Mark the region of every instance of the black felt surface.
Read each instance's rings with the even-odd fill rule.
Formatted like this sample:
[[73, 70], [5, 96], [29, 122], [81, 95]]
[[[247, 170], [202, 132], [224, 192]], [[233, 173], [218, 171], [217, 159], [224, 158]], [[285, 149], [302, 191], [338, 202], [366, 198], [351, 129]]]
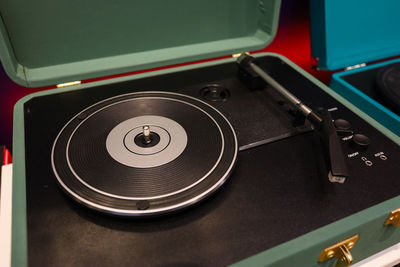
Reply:
[[[28, 259], [31, 266], [63, 265], [68, 266], [202, 266], [206, 265], [221, 266], [232, 263], [277, 245], [398, 195], [400, 185], [398, 160], [400, 151], [397, 146], [352, 113], [320, 91], [317, 87], [278, 59], [266, 56], [262, 61], [272, 76], [311, 106], [321, 106], [338, 109], [331, 114], [333, 118], [343, 118], [351, 123], [353, 131], [363, 133], [371, 139], [371, 144], [366, 151], [360, 151], [358, 156], [346, 159], [351, 177], [343, 184], [330, 184], [327, 180], [327, 175], [318, 134], [313, 131], [283, 139], [240, 152], [235, 170], [226, 184], [211, 197], [195, 206], [176, 214], [143, 220], [131, 220], [107, 216], [92, 211], [74, 202], [58, 188], [50, 164], [50, 147], [56, 135], [66, 121], [85, 107], [111, 95], [136, 90], [168, 89], [195, 95], [208, 83], [222, 83], [231, 91], [230, 100], [225, 103], [212, 103], [230, 119], [239, 136], [242, 146], [264, 137], [268, 138], [268, 133], [280, 134], [279, 124], [270, 121], [281, 121], [289, 116], [273, 99], [262, 96], [262, 92], [250, 92], [235, 78], [236, 68], [234, 63], [148, 79], [32, 99], [25, 105], [26, 113], [25, 125], [26, 145], [28, 228]], [[342, 141], [346, 155], [356, 152], [347, 141]], [[384, 152], [388, 159], [384, 161], [374, 155], [379, 152]], [[373, 162], [372, 167], [367, 167], [361, 157], [365, 157]], [[272, 113], [278, 114], [276, 118], [263, 117]], [[275, 104], [262, 105], [264, 99]]]

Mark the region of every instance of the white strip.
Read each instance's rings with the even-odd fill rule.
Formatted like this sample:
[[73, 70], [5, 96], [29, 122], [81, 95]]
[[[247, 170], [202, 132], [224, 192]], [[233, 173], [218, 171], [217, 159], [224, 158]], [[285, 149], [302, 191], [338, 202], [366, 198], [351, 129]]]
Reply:
[[11, 232], [12, 228], [11, 224], [12, 214], [12, 164], [2, 166], [1, 171], [1, 189], [0, 212], [0, 266], [11, 266]]
[[382, 251], [363, 260], [351, 266], [356, 267], [391, 267], [395, 265], [400, 263], [400, 243], [397, 244]]

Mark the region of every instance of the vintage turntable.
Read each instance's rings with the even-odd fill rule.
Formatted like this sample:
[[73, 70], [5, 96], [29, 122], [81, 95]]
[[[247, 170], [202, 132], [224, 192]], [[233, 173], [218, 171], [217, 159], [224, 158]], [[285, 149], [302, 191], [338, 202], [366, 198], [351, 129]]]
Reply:
[[[12, 245], [11, 265], [52, 265], [85, 266], [90, 265], [151, 266], [224, 265], [231, 264], [285, 266], [318, 266], [336, 261], [323, 255], [324, 249], [353, 236], [358, 240], [351, 253], [356, 262], [397, 242], [400, 233], [392, 226], [384, 226], [386, 217], [399, 206], [398, 187], [400, 166], [395, 162], [400, 156], [400, 148], [375, 126], [376, 122], [285, 58], [275, 54], [263, 53], [257, 55], [255, 64], [273, 78], [271, 83], [266, 83], [261, 74], [238, 63], [236, 57], [142, 74], [45, 91], [24, 97], [15, 107], [14, 134]], [[224, 34], [217, 43], [187, 44], [179, 48], [179, 60], [210, 56], [202, 53], [211, 47], [222, 53], [220, 44], [232, 45], [223, 52], [251, 49], [261, 35], [270, 41], [276, 29], [276, 17], [280, 1], [237, 1], [231, 5], [226, 1], [231, 8], [222, 13], [236, 22], [242, 11], [246, 13], [247, 29], [255, 35], [229, 39]], [[109, 58], [34, 69], [26, 67], [27, 83], [37, 85], [69, 78], [79, 71], [78, 77], [103, 76], [105, 65], [94, 64], [102, 61], [110, 64], [109, 72], [124, 69], [133, 55], [121, 58]], [[206, 1], [205, 6], [188, 2], [180, 8], [211, 12], [211, 19], [196, 16], [210, 27], [222, 16], [213, 12], [214, 1]], [[169, 53], [155, 49], [154, 53], [135, 55], [138, 63], [158, 59], [161, 65]], [[297, 105], [275, 90], [281, 87], [303, 101]], [[307, 107], [315, 119], [306, 119], [299, 106]], [[185, 13], [164, 5], [170, 12], [187, 20]], [[239, 41], [249, 45], [235, 49]], [[318, 117], [328, 124], [319, 126]], [[159, 16], [165, 16], [165, 9], [160, 9]], [[137, 5], [154, 5], [149, 2], [141, 2]], [[53, 58], [39, 62], [48, 64]], [[22, 28], [9, 29], [19, 33]]]
[[[126, 81], [83, 89], [39, 93], [40, 97], [29, 97], [16, 107], [24, 116], [24, 128], [26, 156], [26, 178], [27, 195], [28, 262], [33, 265], [49, 265], [61, 262], [73, 264], [100, 264], [177, 265], [181, 264], [218, 265], [230, 264], [309, 232], [319, 235], [317, 229], [328, 224], [343, 231], [340, 238], [345, 238], [352, 233], [361, 235], [359, 243], [352, 251], [355, 258], [362, 259], [363, 251], [378, 248], [361, 242], [372, 232], [365, 229], [352, 230], [352, 218], [336, 221], [398, 195], [398, 166], [395, 159], [400, 156], [400, 149], [382, 134], [321, 90], [319, 86], [299, 73], [297, 67], [278, 56], [265, 54], [258, 61], [279, 83], [314, 107], [322, 106], [328, 108], [341, 137], [341, 145], [348, 170], [348, 178], [342, 183], [329, 182], [329, 167], [324, 156], [326, 152], [317, 129], [306, 121], [299, 125], [292, 125], [296, 117], [293, 106], [269, 86], [251, 90], [248, 83], [239, 78], [239, 67], [234, 59], [195, 68], [184, 67], [175, 72]], [[172, 141], [176, 134], [181, 146], [187, 144], [183, 152], [175, 151], [167, 163], [161, 165], [123, 157], [123, 153], [145, 145], [145, 140], [134, 141], [144, 135], [142, 126], [148, 126], [161, 138], [154, 147], [161, 146], [166, 130]], [[127, 206], [129, 215], [154, 215], [145, 219], [127, 219], [107, 215], [103, 213], [123, 215]], [[392, 232], [381, 241], [391, 245], [396, 239], [396, 232]], [[199, 205], [162, 216], [153, 216], [185, 207], [187, 203]], [[316, 264], [320, 251], [313, 252], [316, 256], [308, 261]], [[373, 218], [368, 209], [358, 215]], [[305, 236], [290, 242], [302, 242], [310, 237]], [[320, 237], [320, 242], [328, 244], [333, 241]], [[80, 204], [102, 211], [96, 213]], [[113, 144], [115, 138], [120, 141], [118, 147]], [[197, 200], [209, 195], [207, 199], [199, 203]], [[54, 122], [50, 126], [44, 116]], [[161, 87], [167, 91], [153, 91]], [[283, 262], [294, 260], [284, 257]], [[46, 250], [46, 257], [39, 256]], [[366, 136], [371, 142], [364, 143]], [[310, 250], [324, 249], [319, 246]], [[80, 184], [77, 177], [82, 177]]]

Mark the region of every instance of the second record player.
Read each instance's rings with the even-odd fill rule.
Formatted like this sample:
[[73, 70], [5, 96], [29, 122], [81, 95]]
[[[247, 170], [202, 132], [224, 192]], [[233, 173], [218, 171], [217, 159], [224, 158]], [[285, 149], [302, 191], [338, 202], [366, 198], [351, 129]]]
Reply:
[[345, 70], [333, 74], [330, 87], [376, 120], [396, 135], [400, 136], [400, 61], [398, 57], [400, 53], [400, 32], [398, 20], [398, 11], [400, 7], [400, 2], [393, 0], [387, 1], [383, 4], [378, 1], [325, 1], [311, 0], [310, 4], [311, 16], [311, 33], [312, 55], [317, 61], [319, 68], [330, 70]]
[[[56, 265], [77, 266], [92, 265], [147, 266], [226, 265], [230, 264], [282, 266], [319, 266], [337, 261], [358, 261], [397, 242], [400, 234], [395, 228], [397, 216], [386, 224], [387, 216], [399, 206], [398, 181], [400, 149], [373, 120], [285, 58], [277, 54], [263, 53], [252, 59], [242, 55], [242, 62], [235, 57], [203, 63], [60, 88], [27, 96], [16, 104], [14, 121], [13, 174], [12, 265]], [[67, 35], [85, 39], [46, 39], [54, 24], [38, 36], [48, 47], [25, 47], [20, 37], [24, 33], [13, 16], [4, 15], [4, 25], [10, 33], [4, 43], [14, 48], [2, 53], [2, 61], [15, 80], [34, 86], [63, 82], [71, 78], [91, 78], [118, 72], [255, 49], [271, 41], [275, 33], [280, 1], [224, 1], [222, 6], [214, 1], [136, 2], [111, 5], [106, 2], [76, 10], [66, 1], [65, 19], [72, 14], [84, 22], [80, 29], [73, 23], [65, 27]], [[119, 55], [109, 55], [111, 39], [104, 38], [105, 33], [117, 40]], [[135, 18], [149, 21], [147, 32], [137, 28]], [[56, 51], [51, 58], [35, 58], [30, 49], [47, 54]], [[11, 14], [19, 15], [16, 6], [11, 3], [1, 8]], [[33, 26], [41, 23], [40, 11], [30, 14]], [[140, 30], [140, 39], [125, 35], [135, 29]], [[106, 11], [113, 13], [114, 20], [105, 24]], [[99, 37], [93, 22], [104, 23]], [[157, 12], [157, 20], [150, 20], [149, 12]], [[85, 53], [73, 49], [77, 42]], [[338, 243], [337, 249], [327, 249]], [[64, 24], [68, 19], [54, 22]], [[346, 250], [352, 253], [339, 254]]]

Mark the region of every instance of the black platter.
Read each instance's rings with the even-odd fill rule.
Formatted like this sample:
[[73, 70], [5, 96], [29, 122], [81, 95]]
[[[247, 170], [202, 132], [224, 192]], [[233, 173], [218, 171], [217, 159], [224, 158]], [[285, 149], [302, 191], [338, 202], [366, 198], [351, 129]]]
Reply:
[[[180, 94], [164, 92], [138, 92], [111, 98], [92, 105], [78, 114], [65, 125], [57, 137], [52, 150], [52, 167], [59, 183], [66, 192], [80, 203], [97, 210], [108, 213], [126, 216], [140, 216], [161, 214], [183, 208], [195, 203], [209, 195], [225, 182], [233, 169], [238, 149], [236, 135], [229, 121], [217, 110], [201, 100]], [[149, 127], [149, 139], [147, 144], [143, 138], [142, 127]]]
[[[294, 126], [292, 108], [267, 85], [259, 90], [252, 90], [237, 77], [238, 65], [233, 62], [128, 81], [36, 97], [25, 103], [25, 123], [28, 248], [28, 261], [31, 266], [157, 266], [225, 266], [266, 250], [398, 195], [400, 167], [398, 163], [400, 151], [395, 144], [366, 122], [336, 101], [285, 61], [273, 56], [259, 58], [261, 64], [275, 79], [310, 106], [315, 107], [322, 106], [329, 109], [333, 120], [345, 119], [350, 125], [351, 134], [341, 136], [341, 141], [350, 175], [343, 184], [329, 182], [319, 134], [308, 124]], [[143, 218], [126, 218], [104, 214], [78, 204], [60, 189], [51, 164], [51, 151], [56, 137], [69, 121], [84, 110], [112, 97], [132, 97], [131, 93], [148, 95], [143, 91], [160, 91], [170, 96], [172, 92], [185, 95], [183, 99], [194, 98], [213, 106], [205, 110], [218, 110], [231, 124], [237, 137], [239, 150], [235, 166], [229, 178], [218, 190], [197, 204], [177, 212]], [[111, 130], [126, 119], [121, 114], [116, 121], [94, 126], [104, 128], [103, 141]], [[354, 146], [351, 133], [358, 133], [369, 137], [370, 143], [365, 147]], [[366, 165], [365, 159], [371, 161], [373, 165]], [[200, 161], [208, 161], [206, 154]]]

